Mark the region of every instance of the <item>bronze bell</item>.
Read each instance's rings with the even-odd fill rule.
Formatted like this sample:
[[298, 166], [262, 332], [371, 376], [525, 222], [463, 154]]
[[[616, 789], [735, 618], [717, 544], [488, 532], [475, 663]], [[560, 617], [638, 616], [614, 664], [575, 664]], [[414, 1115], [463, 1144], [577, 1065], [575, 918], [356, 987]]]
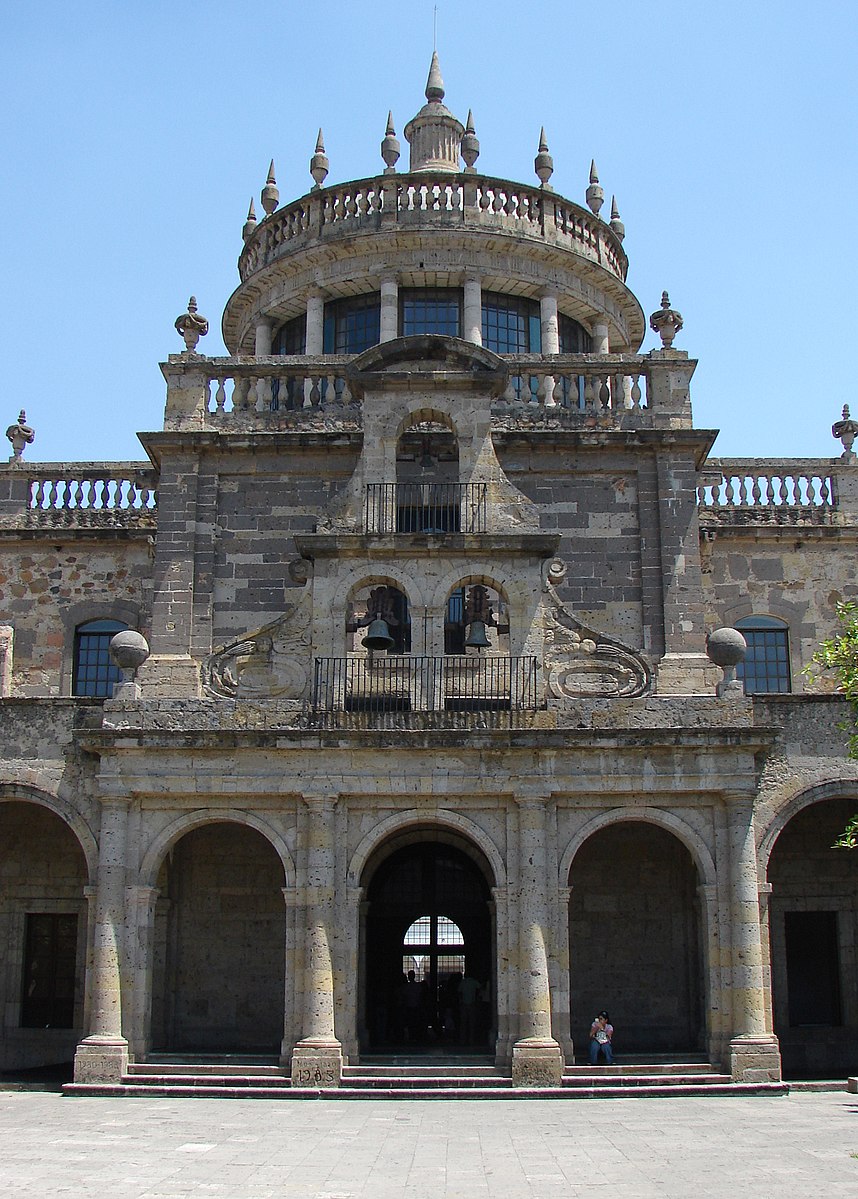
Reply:
[[479, 619], [475, 619], [470, 623], [468, 635], [464, 643], [467, 648], [485, 649], [490, 647], [490, 642], [487, 636], [486, 625], [484, 621]]
[[376, 617], [368, 626], [367, 633], [361, 643], [363, 647], [372, 650], [387, 650], [394, 646], [395, 642], [391, 636], [387, 622], [380, 617]]

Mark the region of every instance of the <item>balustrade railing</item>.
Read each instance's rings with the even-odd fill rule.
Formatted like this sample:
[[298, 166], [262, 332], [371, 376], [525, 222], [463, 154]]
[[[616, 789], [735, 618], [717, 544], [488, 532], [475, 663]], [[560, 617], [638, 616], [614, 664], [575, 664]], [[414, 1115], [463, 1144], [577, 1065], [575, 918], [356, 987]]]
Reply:
[[47, 526], [94, 525], [155, 526], [157, 506], [157, 476], [151, 468], [131, 463], [97, 463], [82, 465], [62, 464], [52, 469], [47, 463], [30, 471], [27, 486], [26, 515], [28, 523]]
[[776, 459], [764, 461], [749, 459], [716, 459], [705, 465], [698, 490], [698, 503], [702, 514], [728, 518], [741, 514], [743, 519], [790, 520], [797, 514], [817, 520], [825, 519], [827, 514], [836, 507], [836, 496], [828, 462]]
[[553, 241], [597, 262], [624, 281], [628, 263], [621, 244], [609, 225], [581, 206], [540, 188], [479, 175], [422, 172], [364, 179], [331, 186], [308, 194], [274, 212], [260, 222], [240, 257], [239, 267], [242, 281], [287, 251], [294, 242], [337, 234], [347, 228], [377, 228], [384, 220], [407, 225], [428, 221], [451, 225], [477, 223], [523, 236]]
[[266, 412], [309, 412], [333, 408], [348, 408], [354, 402], [344, 370], [349, 355], [307, 359], [293, 357], [278, 359], [262, 358], [245, 361], [228, 358], [207, 359], [204, 366], [207, 376], [206, 411], [212, 414]]
[[461, 712], [532, 710], [539, 705], [536, 658], [525, 657], [447, 655], [443, 656], [373, 655], [367, 656], [320, 658], [315, 661], [313, 707], [316, 712], [349, 712], [375, 714], [440, 711]]
[[367, 485], [365, 504], [365, 532], [372, 534], [385, 534], [396, 533], [438, 535], [454, 533], [478, 533], [486, 531], [487, 519], [487, 484], [445, 483], [384, 483]]
[[646, 361], [642, 359], [596, 359], [588, 355], [560, 355], [548, 357], [537, 355], [501, 355], [510, 370], [509, 380], [501, 402], [507, 405], [521, 405], [577, 413], [597, 419], [630, 411], [645, 411], [653, 407], [649, 386]]

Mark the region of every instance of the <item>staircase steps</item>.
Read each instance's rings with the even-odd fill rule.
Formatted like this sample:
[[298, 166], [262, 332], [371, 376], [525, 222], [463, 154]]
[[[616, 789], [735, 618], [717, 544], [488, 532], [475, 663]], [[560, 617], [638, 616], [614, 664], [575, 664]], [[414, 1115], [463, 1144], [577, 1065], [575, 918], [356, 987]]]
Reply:
[[225, 1098], [306, 1099], [323, 1097], [340, 1100], [378, 1098], [413, 1099], [539, 1099], [612, 1098], [721, 1095], [786, 1095], [789, 1085], [781, 1083], [734, 1083], [706, 1061], [634, 1061], [605, 1066], [574, 1065], [565, 1067], [561, 1087], [514, 1089], [510, 1075], [495, 1066], [490, 1058], [368, 1058], [358, 1064], [344, 1066], [340, 1088], [292, 1087], [288, 1071], [270, 1059], [214, 1058], [184, 1058], [165, 1055], [158, 1060], [132, 1064], [119, 1084], [69, 1084], [62, 1089], [70, 1095], [103, 1095]]

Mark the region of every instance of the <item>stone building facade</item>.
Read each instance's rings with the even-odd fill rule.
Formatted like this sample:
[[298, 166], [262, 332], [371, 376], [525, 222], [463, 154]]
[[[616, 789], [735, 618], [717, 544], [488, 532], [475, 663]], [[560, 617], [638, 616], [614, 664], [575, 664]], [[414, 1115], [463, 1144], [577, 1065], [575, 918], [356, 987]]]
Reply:
[[[0, 473], [0, 1070], [74, 1059], [77, 1080], [120, 1081], [129, 1063], [162, 1053], [271, 1054], [299, 1081], [339, 1082], [343, 1063], [388, 1050], [484, 1051], [519, 1084], [558, 1083], [601, 1007], [612, 1009], [619, 1053], [705, 1056], [741, 1081], [858, 1070], [858, 860], [829, 846], [855, 808], [858, 773], [843, 751], [843, 701], [801, 673], [857, 575], [858, 476], [845, 421], [843, 456], [793, 461], [712, 457], [715, 432], [694, 427], [689, 391], [696, 362], [673, 344], [683, 321], [666, 297], [650, 318], [663, 347], [642, 355], [645, 313], [626, 285], [625, 233], [614, 203], [607, 221], [595, 166], [583, 207], [551, 189], [552, 161], [542, 136], [533, 187], [480, 175], [476, 131], [448, 111], [435, 59], [422, 109], [405, 128], [411, 162], [404, 172], [392, 121], [382, 144], [383, 174], [332, 187], [320, 133], [309, 194], [281, 207], [273, 171], [244, 228], [238, 283], [222, 318], [229, 358], [207, 357], [196, 348], [208, 328], [194, 301], [176, 323], [186, 347], [162, 365], [167, 387], [163, 430], [141, 434], [146, 462], [30, 463], [26, 417], [8, 430], [14, 455]], [[737, 625], [750, 648], [732, 684], [707, 654], [707, 633]], [[481, 985], [468, 1014], [449, 979], [462, 973]], [[117, 652], [122, 678], [106, 647], [121, 628], [142, 634]]]

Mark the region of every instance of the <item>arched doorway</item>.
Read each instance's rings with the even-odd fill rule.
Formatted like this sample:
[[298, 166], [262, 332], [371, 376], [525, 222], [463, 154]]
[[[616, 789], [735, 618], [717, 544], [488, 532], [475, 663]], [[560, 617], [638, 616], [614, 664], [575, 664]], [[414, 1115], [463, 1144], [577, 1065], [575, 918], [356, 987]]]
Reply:
[[614, 1027], [617, 1053], [671, 1053], [704, 1049], [703, 990], [699, 927], [698, 872], [689, 852], [676, 836], [661, 827], [641, 821], [627, 821], [604, 827], [587, 840], [575, 856], [570, 873], [571, 894], [569, 916], [571, 1034], [576, 1045], [586, 1047], [590, 1023], [597, 1012], [608, 1008]]
[[276, 850], [260, 832], [237, 823], [223, 821], [193, 829], [176, 842], [161, 865], [157, 884], [159, 891], [154, 934], [152, 1045], [155, 1050], [206, 1053], [279, 1053], [284, 1024], [285, 931], [284, 870]]
[[774, 1029], [780, 1043], [784, 1076], [789, 1077], [841, 1078], [858, 1071], [858, 973], [855, 968], [858, 951], [858, 852], [831, 848], [858, 808], [858, 801], [851, 799], [829, 799], [810, 804], [791, 818], [778, 836], [769, 860], [767, 876], [772, 888], [769, 905]]
[[462, 838], [426, 830], [405, 835], [386, 844], [367, 865], [364, 875], [366, 899], [362, 941], [363, 978], [361, 1052], [457, 1053], [462, 1051], [488, 1053], [495, 1039], [494, 936], [490, 868], [480, 853]]
[[15, 1070], [70, 1063], [84, 1027], [84, 1001], [87, 907], [84, 892], [88, 879], [86, 860], [79, 840], [62, 818], [39, 803], [12, 801], [0, 803], [0, 1013], [0, 1070]]

